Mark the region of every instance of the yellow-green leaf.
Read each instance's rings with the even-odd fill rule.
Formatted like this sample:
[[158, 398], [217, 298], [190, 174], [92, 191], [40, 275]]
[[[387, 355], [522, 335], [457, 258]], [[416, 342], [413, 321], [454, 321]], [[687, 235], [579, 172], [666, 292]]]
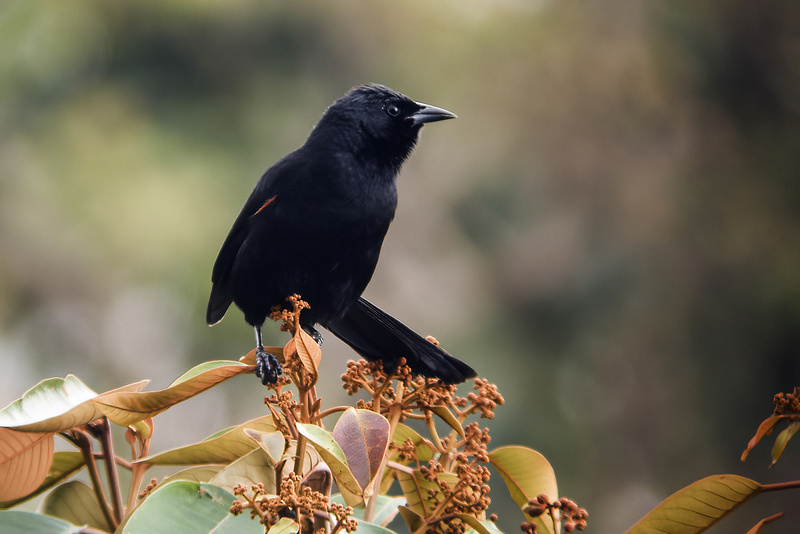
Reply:
[[[538, 452], [522, 446], [505, 446], [496, 449], [489, 453], [489, 459], [494, 468], [500, 473], [508, 488], [512, 498], [521, 509], [527, 505], [528, 501], [542, 494], [547, 495], [552, 503], [558, 498], [558, 492], [555, 474], [549, 462]], [[525, 516], [529, 522], [536, 522], [539, 526], [539, 530], [545, 529], [549, 532], [558, 531], [558, 526], [554, 528], [552, 519], [548, 517], [535, 517]]]
[[281, 432], [276, 430], [267, 432], [245, 428], [244, 433], [259, 445], [263, 451], [267, 454], [270, 465], [274, 467], [281, 459], [286, 449], [286, 441], [284, 436]]
[[772, 466], [778, 461], [790, 439], [800, 430], [800, 421], [794, 421], [776, 437], [772, 450]]
[[[397, 446], [403, 445], [406, 441], [410, 439], [414, 445], [417, 458], [422, 463], [426, 463], [433, 457], [436, 452], [433, 444], [410, 427], [404, 424], [400, 423], [396, 426], [392, 441]], [[399, 461], [399, 454], [396, 450], [390, 458], [394, 461]]]
[[432, 406], [431, 409], [434, 413], [448, 424], [452, 428], [462, 437], [465, 436], [463, 428], [461, 424], [455, 416], [447, 406]]
[[[427, 517], [444, 498], [441, 492], [433, 497], [433, 493], [441, 490], [436, 480], [429, 480], [417, 469], [412, 469], [400, 466], [394, 468], [409, 509], [420, 516]], [[458, 483], [458, 476], [453, 473], [438, 473], [438, 479], [453, 487]]]
[[315, 425], [299, 423], [297, 425], [298, 432], [306, 438], [323, 458], [330, 468], [333, 476], [341, 492], [349, 506], [355, 506], [363, 500], [363, 489], [359, 485], [348, 466], [346, 456], [331, 433]]
[[[407, 425], [400, 423], [396, 426], [392, 439], [392, 443], [396, 446], [402, 446], [408, 439], [413, 443], [417, 458], [421, 464], [427, 463], [436, 453], [434, 446], [429, 440], [423, 437]], [[381, 494], [388, 492], [395, 478], [395, 472], [391, 469], [386, 469], [383, 474], [380, 489]], [[408, 460], [400, 460], [400, 451], [394, 450], [388, 460], [406, 465], [412, 461]]]
[[467, 514], [457, 514], [456, 516], [463, 522], [471, 527], [475, 531], [481, 534], [503, 534], [497, 527], [494, 522], [486, 520], [482, 521], [471, 515]]
[[179, 480], [203, 483], [207, 483], [219, 473], [219, 472], [227, 466], [219, 464], [210, 464], [206, 465], [200, 465], [183, 469], [173, 474], [158, 483], [162, 485], [175, 480]]
[[424, 518], [419, 514], [410, 508], [406, 506], [399, 506], [398, 510], [401, 516], [405, 522], [410, 532], [415, 532], [424, 526]]
[[166, 451], [140, 460], [137, 462], [152, 465], [186, 465], [209, 464], [227, 464], [245, 455], [259, 446], [243, 432], [245, 428], [263, 431], [274, 431], [275, 427], [271, 416], [264, 416], [246, 422], [198, 443]]
[[656, 532], [667, 534], [692, 534], [702, 532], [743, 503], [761, 491], [762, 486], [754, 481], [737, 475], [713, 475], [695, 482], [671, 495], [647, 514], [630, 529], [626, 534], [642, 534]]
[[262, 483], [267, 494], [277, 494], [275, 471], [268, 463], [270, 457], [260, 448], [255, 448], [250, 452], [227, 466], [211, 479], [209, 483], [225, 488], [233, 488], [239, 483], [249, 488], [255, 484]]

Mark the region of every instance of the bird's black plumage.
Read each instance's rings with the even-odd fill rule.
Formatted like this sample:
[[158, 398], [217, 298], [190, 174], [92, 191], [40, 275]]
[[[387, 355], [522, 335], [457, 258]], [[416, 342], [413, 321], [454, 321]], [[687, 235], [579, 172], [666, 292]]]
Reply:
[[444, 109], [419, 103], [382, 85], [364, 85], [351, 90], [327, 109], [303, 146], [274, 164], [261, 178], [234, 223], [218, 255], [212, 274], [212, 288], [207, 311], [207, 322], [212, 325], [221, 320], [232, 302], [242, 310], [246, 321], [256, 329], [260, 373], [264, 382], [274, 382], [281, 366], [262, 350], [260, 329], [274, 305], [284, 305], [287, 297], [299, 293], [311, 306], [301, 314], [301, 326], [314, 334], [314, 326], [320, 323], [369, 360], [381, 359], [391, 369], [402, 356], [414, 372], [455, 384], [475, 375], [475, 371], [360, 297], [372, 277], [386, 232], [393, 218], [397, 203], [396, 178], [401, 166], [415, 146], [422, 124], [456, 117]]

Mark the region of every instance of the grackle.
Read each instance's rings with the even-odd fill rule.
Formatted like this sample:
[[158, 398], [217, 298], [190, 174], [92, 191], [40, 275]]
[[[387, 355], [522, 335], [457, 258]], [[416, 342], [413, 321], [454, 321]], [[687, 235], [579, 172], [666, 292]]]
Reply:
[[373, 84], [355, 87], [327, 109], [303, 146], [281, 159], [264, 173], [239, 214], [221, 248], [212, 271], [212, 288], [207, 310], [208, 325], [220, 322], [232, 302], [243, 311], [246, 322], [255, 328], [257, 348], [257, 374], [265, 385], [276, 381], [281, 368], [275, 357], [264, 350], [260, 331], [273, 306], [284, 304], [288, 295], [299, 294], [311, 306], [300, 315], [301, 327], [321, 343], [321, 336], [314, 327], [319, 323], [368, 360], [381, 360], [391, 371], [403, 357], [414, 373], [456, 384], [476, 375], [475, 371], [361, 297], [373, 274], [387, 230], [394, 216], [397, 203], [396, 179], [401, 166], [414, 147], [423, 124], [457, 117], [449, 111], [415, 101], [384, 86]]

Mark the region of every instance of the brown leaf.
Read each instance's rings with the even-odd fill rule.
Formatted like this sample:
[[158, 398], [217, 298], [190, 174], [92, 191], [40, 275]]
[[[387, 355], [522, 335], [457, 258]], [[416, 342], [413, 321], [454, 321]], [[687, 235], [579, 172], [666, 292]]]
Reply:
[[780, 512], [768, 517], [761, 520], [755, 526], [748, 530], [746, 534], [759, 534], [764, 528], [767, 524], [779, 519], [785, 515], [783, 512]]
[[283, 350], [283, 354], [287, 359], [295, 356], [301, 361], [306, 378], [302, 379], [304, 383], [298, 385], [305, 389], [309, 389], [316, 384], [319, 374], [318, 368], [321, 361], [321, 349], [315, 340], [301, 328], [297, 328], [293, 337], [286, 345]]
[[[266, 346], [265, 345], [264, 350], [268, 353], [274, 355], [282, 365], [285, 361], [284, 354], [284, 347]], [[245, 355], [241, 357], [238, 361], [247, 365], [256, 365], [256, 355], [257, 349], [253, 349]]]
[[211, 361], [196, 366], [180, 377], [167, 388], [163, 390], [148, 392], [128, 392], [116, 391], [99, 395], [92, 400], [110, 420], [121, 426], [129, 426], [160, 413], [172, 406], [196, 395], [236, 375], [251, 371], [252, 367], [238, 362], [226, 361]]
[[5, 428], [0, 428], [0, 501], [7, 501], [23, 497], [36, 490], [45, 479], [49, 471], [54, 456], [54, 441], [52, 433], [20, 432]]
[[773, 414], [762, 422], [759, 426], [755, 434], [748, 443], [747, 447], [741, 456], [741, 461], [745, 461], [745, 460], [749, 453], [759, 442], [763, 437], [771, 433], [775, 425], [782, 419], [788, 417], [784, 415], [775, 415]]
[[341, 448], [347, 460], [347, 464], [356, 480], [362, 488], [366, 488], [377, 473], [387, 450], [390, 438], [390, 425], [387, 419], [373, 411], [348, 408], [337, 422], [333, 430], [332, 435]]

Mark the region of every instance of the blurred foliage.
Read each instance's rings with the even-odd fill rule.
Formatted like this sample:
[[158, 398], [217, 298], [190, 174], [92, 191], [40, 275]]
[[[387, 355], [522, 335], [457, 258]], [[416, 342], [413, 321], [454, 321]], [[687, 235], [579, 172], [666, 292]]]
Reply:
[[[102, 388], [143, 378], [175, 377], [192, 364], [209, 358], [234, 358], [250, 349], [252, 334], [237, 311], [213, 330], [202, 325], [211, 265], [230, 224], [262, 171], [301, 143], [326, 106], [352, 86], [373, 80], [460, 114], [458, 121], [425, 134], [400, 179], [401, 204], [368, 295], [423, 334], [435, 334], [445, 347], [499, 385], [511, 406], [529, 405], [530, 422], [496, 420], [495, 441], [531, 445], [552, 460], [564, 490], [589, 509], [597, 532], [621, 531], [673, 490], [712, 472], [735, 471], [769, 483], [756, 460], [740, 466], [737, 459], [774, 392], [793, 389], [800, 375], [800, 4], [774, 0], [685, 2], [470, 0], [387, 2], [130, 1], [40, 2], [6, 0], [0, 4], [0, 359], [0, 390], [9, 402], [41, 378], [74, 372]], [[252, 386], [217, 392], [228, 400], [194, 401], [197, 413], [221, 405], [196, 423], [176, 416], [184, 437], [157, 436], [166, 447], [230, 423], [232, 413], [263, 414], [256, 380]], [[331, 398], [350, 353], [328, 337], [326, 351]]]

